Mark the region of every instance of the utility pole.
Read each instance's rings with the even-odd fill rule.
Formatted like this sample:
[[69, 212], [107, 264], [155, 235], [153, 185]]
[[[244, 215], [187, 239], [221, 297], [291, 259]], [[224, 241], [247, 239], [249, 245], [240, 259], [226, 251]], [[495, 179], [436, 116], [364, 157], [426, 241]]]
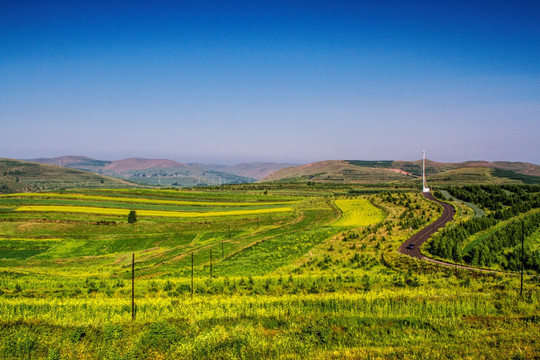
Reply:
[[521, 244], [522, 242], [521, 253], [521, 281], [520, 296], [522, 296], [523, 292], [523, 285], [524, 265], [524, 230], [525, 232], [524, 219], [522, 222], [522, 231], [521, 235], [522, 239]]
[[258, 229], [260, 225], [259, 222], [259, 217], [257, 214], [257, 227]]
[[136, 320], [135, 319], [135, 299], [134, 295], [135, 289], [135, 276], [134, 278], [135, 269], [134, 265], [135, 259], [134, 253], [132, 253], [132, 321]]
[[191, 299], [193, 300], [194, 289], [193, 274], [194, 264], [193, 266], [194, 261], [193, 252], [191, 254]]
[[212, 268], [213, 264], [212, 253], [212, 249], [210, 249], [210, 278], [212, 278]]

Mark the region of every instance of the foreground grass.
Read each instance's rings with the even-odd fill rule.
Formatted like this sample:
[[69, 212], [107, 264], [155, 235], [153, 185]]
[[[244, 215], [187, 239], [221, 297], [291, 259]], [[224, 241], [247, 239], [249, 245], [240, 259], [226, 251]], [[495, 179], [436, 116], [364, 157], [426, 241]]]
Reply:
[[[540, 286], [537, 278], [527, 278], [524, 296], [518, 296], [519, 278], [509, 275], [479, 274], [442, 268], [397, 254], [395, 250], [402, 241], [440, 215], [440, 208], [417, 194], [385, 194], [352, 198], [332, 198], [326, 188], [317, 195], [315, 188], [310, 196], [266, 195], [261, 192], [224, 192], [128, 190], [91, 190], [40, 196], [13, 196], [0, 198], [0, 318], [0, 359], [157, 359], [368, 358], [452, 358], [489, 359], [498, 358], [533, 359], [540, 351], [537, 335], [540, 331]], [[168, 204], [175, 201], [211, 203], [204, 211], [221, 211], [226, 203], [253, 203], [267, 213], [190, 219], [157, 217], [143, 218], [135, 224], [125, 224], [125, 215], [13, 211], [16, 207], [33, 205], [66, 206], [92, 201], [110, 210], [116, 196], [122, 199], [115, 204], [129, 204], [127, 199], [136, 198], [138, 206], [154, 207], [173, 206], [190, 212], [194, 204]], [[136, 319], [131, 321], [131, 253], [136, 255]], [[456, 222], [472, 216], [472, 210], [465, 207], [456, 214]], [[194, 295], [191, 299], [191, 254], [194, 258]], [[294, 211], [272, 213], [282, 201]], [[93, 197], [76, 200], [78, 192]], [[228, 212], [240, 210], [232, 204]], [[258, 210], [242, 207], [240, 211]]]
[[33, 358], [121, 359], [186, 358], [208, 359], [235, 358], [347, 358], [370, 357], [379, 358], [396, 357], [419, 358], [533, 358], [538, 351], [537, 335], [540, 330], [537, 299], [534, 293], [522, 300], [515, 295], [495, 292], [485, 293], [463, 289], [442, 292], [438, 289], [399, 289], [348, 293], [330, 293], [244, 296], [240, 295], [196, 295], [193, 301], [188, 296], [145, 298], [137, 299], [137, 321], [130, 321], [130, 303], [128, 299], [104, 298], [58, 299], [5, 299], [0, 302], [0, 323], [1, 353], [4, 359]]

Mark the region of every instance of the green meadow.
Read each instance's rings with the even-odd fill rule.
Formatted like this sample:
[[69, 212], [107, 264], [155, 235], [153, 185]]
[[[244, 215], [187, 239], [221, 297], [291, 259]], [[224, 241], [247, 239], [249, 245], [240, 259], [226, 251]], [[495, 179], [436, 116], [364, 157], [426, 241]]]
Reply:
[[[526, 270], [524, 293], [520, 295], [520, 280], [514, 271], [490, 273], [452, 269], [413, 259], [395, 252], [403, 241], [438, 218], [443, 209], [410, 189], [366, 189], [324, 185], [264, 187], [257, 184], [192, 190], [117, 189], [82, 189], [40, 193], [17, 193], [0, 196], [0, 359], [260, 359], [265, 358], [312, 359], [403, 358], [534, 359], [540, 352], [540, 281], [534, 268]], [[453, 192], [456, 217], [448, 227], [456, 227], [511, 207], [507, 204], [486, 206], [459, 197], [459, 191]], [[510, 224], [511, 218], [494, 223], [492, 229], [470, 235], [458, 245], [470, 247]], [[527, 237], [533, 253], [538, 247], [539, 234], [536, 226]], [[520, 218], [535, 213], [534, 189], [530, 190], [532, 207], [515, 215]], [[132, 313], [132, 258], [135, 262], [134, 295], [135, 313]], [[131, 209], [137, 213], [137, 221], [129, 224], [126, 216]]]

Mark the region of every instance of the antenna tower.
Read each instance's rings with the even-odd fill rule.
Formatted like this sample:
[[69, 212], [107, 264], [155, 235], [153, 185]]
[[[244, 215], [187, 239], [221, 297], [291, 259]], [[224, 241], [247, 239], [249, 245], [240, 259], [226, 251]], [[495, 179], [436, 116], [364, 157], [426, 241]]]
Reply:
[[423, 188], [423, 192], [425, 193], [429, 193], [430, 191], [430, 190], [427, 186], [425, 175], [425, 150], [423, 150], [423, 170], [422, 174]]

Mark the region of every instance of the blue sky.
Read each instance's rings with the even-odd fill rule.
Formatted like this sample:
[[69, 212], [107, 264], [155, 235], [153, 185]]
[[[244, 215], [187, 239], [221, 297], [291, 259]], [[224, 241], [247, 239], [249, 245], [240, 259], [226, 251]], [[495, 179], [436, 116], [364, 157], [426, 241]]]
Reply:
[[0, 0], [0, 122], [2, 130], [0, 157], [25, 158], [71, 154], [112, 160], [135, 156], [169, 158], [184, 162], [231, 163], [254, 161], [308, 162], [331, 159], [419, 159], [424, 147], [429, 158], [439, 161], [504, 160], [540, 163], [540, 3], [536, 1], [452, 1], [444, 2], [422, 1], [248, 1], [132, 2], [14, 1]]

